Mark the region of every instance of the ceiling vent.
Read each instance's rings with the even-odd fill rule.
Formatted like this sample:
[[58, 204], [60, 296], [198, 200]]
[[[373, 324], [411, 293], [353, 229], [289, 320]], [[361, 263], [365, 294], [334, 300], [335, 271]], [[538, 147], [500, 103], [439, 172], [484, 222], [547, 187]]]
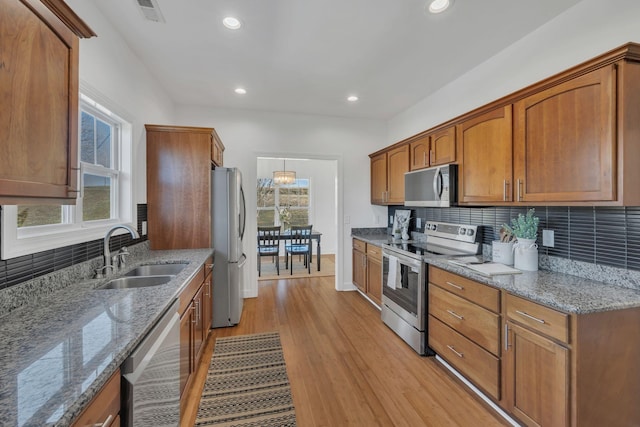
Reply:
[[160, 22], [164, 23], [165, 20], [160, 10], [157, 0], [136, 0], [140, 10], [145, 19], [155, 22]]

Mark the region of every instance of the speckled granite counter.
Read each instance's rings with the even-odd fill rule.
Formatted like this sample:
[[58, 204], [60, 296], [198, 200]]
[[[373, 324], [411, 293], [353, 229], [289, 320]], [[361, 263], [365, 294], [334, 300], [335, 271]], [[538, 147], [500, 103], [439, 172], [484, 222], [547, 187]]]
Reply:
[[138, 289], [95, 289], [110, 279], [88, 279], [63, 287], [51, 283], [54, 292], [46, 291], [47, 296], [12, 310], [1, 317], [0, 344], [0, 424], [10, 426], [66, 426], [78, 415], [148, 332], [214, 250], [202, 250], [147, 251], [130, 264], [127, 270], [144, 263], [185, 262], [190, 264], [167, 284]]
[[[630, 286], [619, 286], [620, 281], [624, 279], [624, 271], [612, 273], [606, 278], [615, 284], [611, 284], [579, 276], [561, 273], [557, 271], [541, 270], [534, 272], [524, 272], [514, 275], [504, 275], [489, 277], [479, 274], [470, 269], [449, 263], [450, 257], [426, 255], [424, 259], [427, 263], [476, 281], [498, 288], [503, 289], [515, 295], [530, 299], [544, 305], [569, 313], [585, 313], [614, 310], [635, 307], [640, 307], [640, 291]], [[378, 246], [390, 242], [391, 237], [378, 228], [371, 229], [353, 229], [351, 236]], [[546, 263], [560, 271], [564, 271], [563, 266], [570, 261], [556, 260], [556, 263]]]
[[471, 270], [448, 262], [449, 257], [427, 255], [423, 258], [429, 264], [491, 286], [505, 290], [515, 295], [530, 299], [544, 305], [569, 313], [587, 313], [614, 310], [635, 307], [640, 307], [640, 292], [636, 290], [603, 283], [571, 275], [556, 272], [540, 270], [535, 272], [522, 272], [521, 274], [487, 277]]

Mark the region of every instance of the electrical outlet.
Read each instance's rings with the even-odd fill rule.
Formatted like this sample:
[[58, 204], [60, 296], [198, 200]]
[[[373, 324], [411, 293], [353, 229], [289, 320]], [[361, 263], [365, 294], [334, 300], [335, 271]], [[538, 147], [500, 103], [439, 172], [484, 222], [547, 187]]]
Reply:
[[542, 242], [543, 246], [553, 248], [555, 243], [554, 242], [554, 230], [543, 230], [542, 237]]
[[142, 229], [142, 235], [147, 235], [147, 221], [142, 221], [141, 227]]
[[421, 218], [417, 217], [419, 218], [416, 218], [416, 226], [419, 230], [421, 227], [421, 222], [422, 224]]
[[394, 220], [393, 216], [389, 216], [389, 225], [392, 225]]

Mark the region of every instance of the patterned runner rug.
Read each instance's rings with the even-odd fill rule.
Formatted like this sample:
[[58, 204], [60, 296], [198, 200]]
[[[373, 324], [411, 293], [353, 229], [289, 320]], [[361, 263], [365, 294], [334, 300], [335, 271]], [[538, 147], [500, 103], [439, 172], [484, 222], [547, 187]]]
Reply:
[[195, 426], [290, 427], [296, 427], [296, 418], [279, 335], [275, 332], [216, 339], [214, 351], [196, 418]]

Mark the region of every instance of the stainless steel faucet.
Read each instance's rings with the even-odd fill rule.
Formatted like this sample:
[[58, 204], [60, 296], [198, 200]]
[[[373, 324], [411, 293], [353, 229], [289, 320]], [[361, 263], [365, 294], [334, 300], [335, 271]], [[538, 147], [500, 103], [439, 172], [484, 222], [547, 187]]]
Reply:
[[136, 239], [140, 237], [137, 231], [129, 225], [125, 224], [117, 224], [110, 228], [107, 232], [104, 238], [104, 245], [103, 249], [104, 255], [104, 266], [99, 270], [104, 270], [104, 275], [109, 275], [109, 268], [113, 273], [114, 267], [112, 261], [109, 245], [109, 241], [112, 235], [116, 230], [121, 228], [129, 231], [132, 237]]

